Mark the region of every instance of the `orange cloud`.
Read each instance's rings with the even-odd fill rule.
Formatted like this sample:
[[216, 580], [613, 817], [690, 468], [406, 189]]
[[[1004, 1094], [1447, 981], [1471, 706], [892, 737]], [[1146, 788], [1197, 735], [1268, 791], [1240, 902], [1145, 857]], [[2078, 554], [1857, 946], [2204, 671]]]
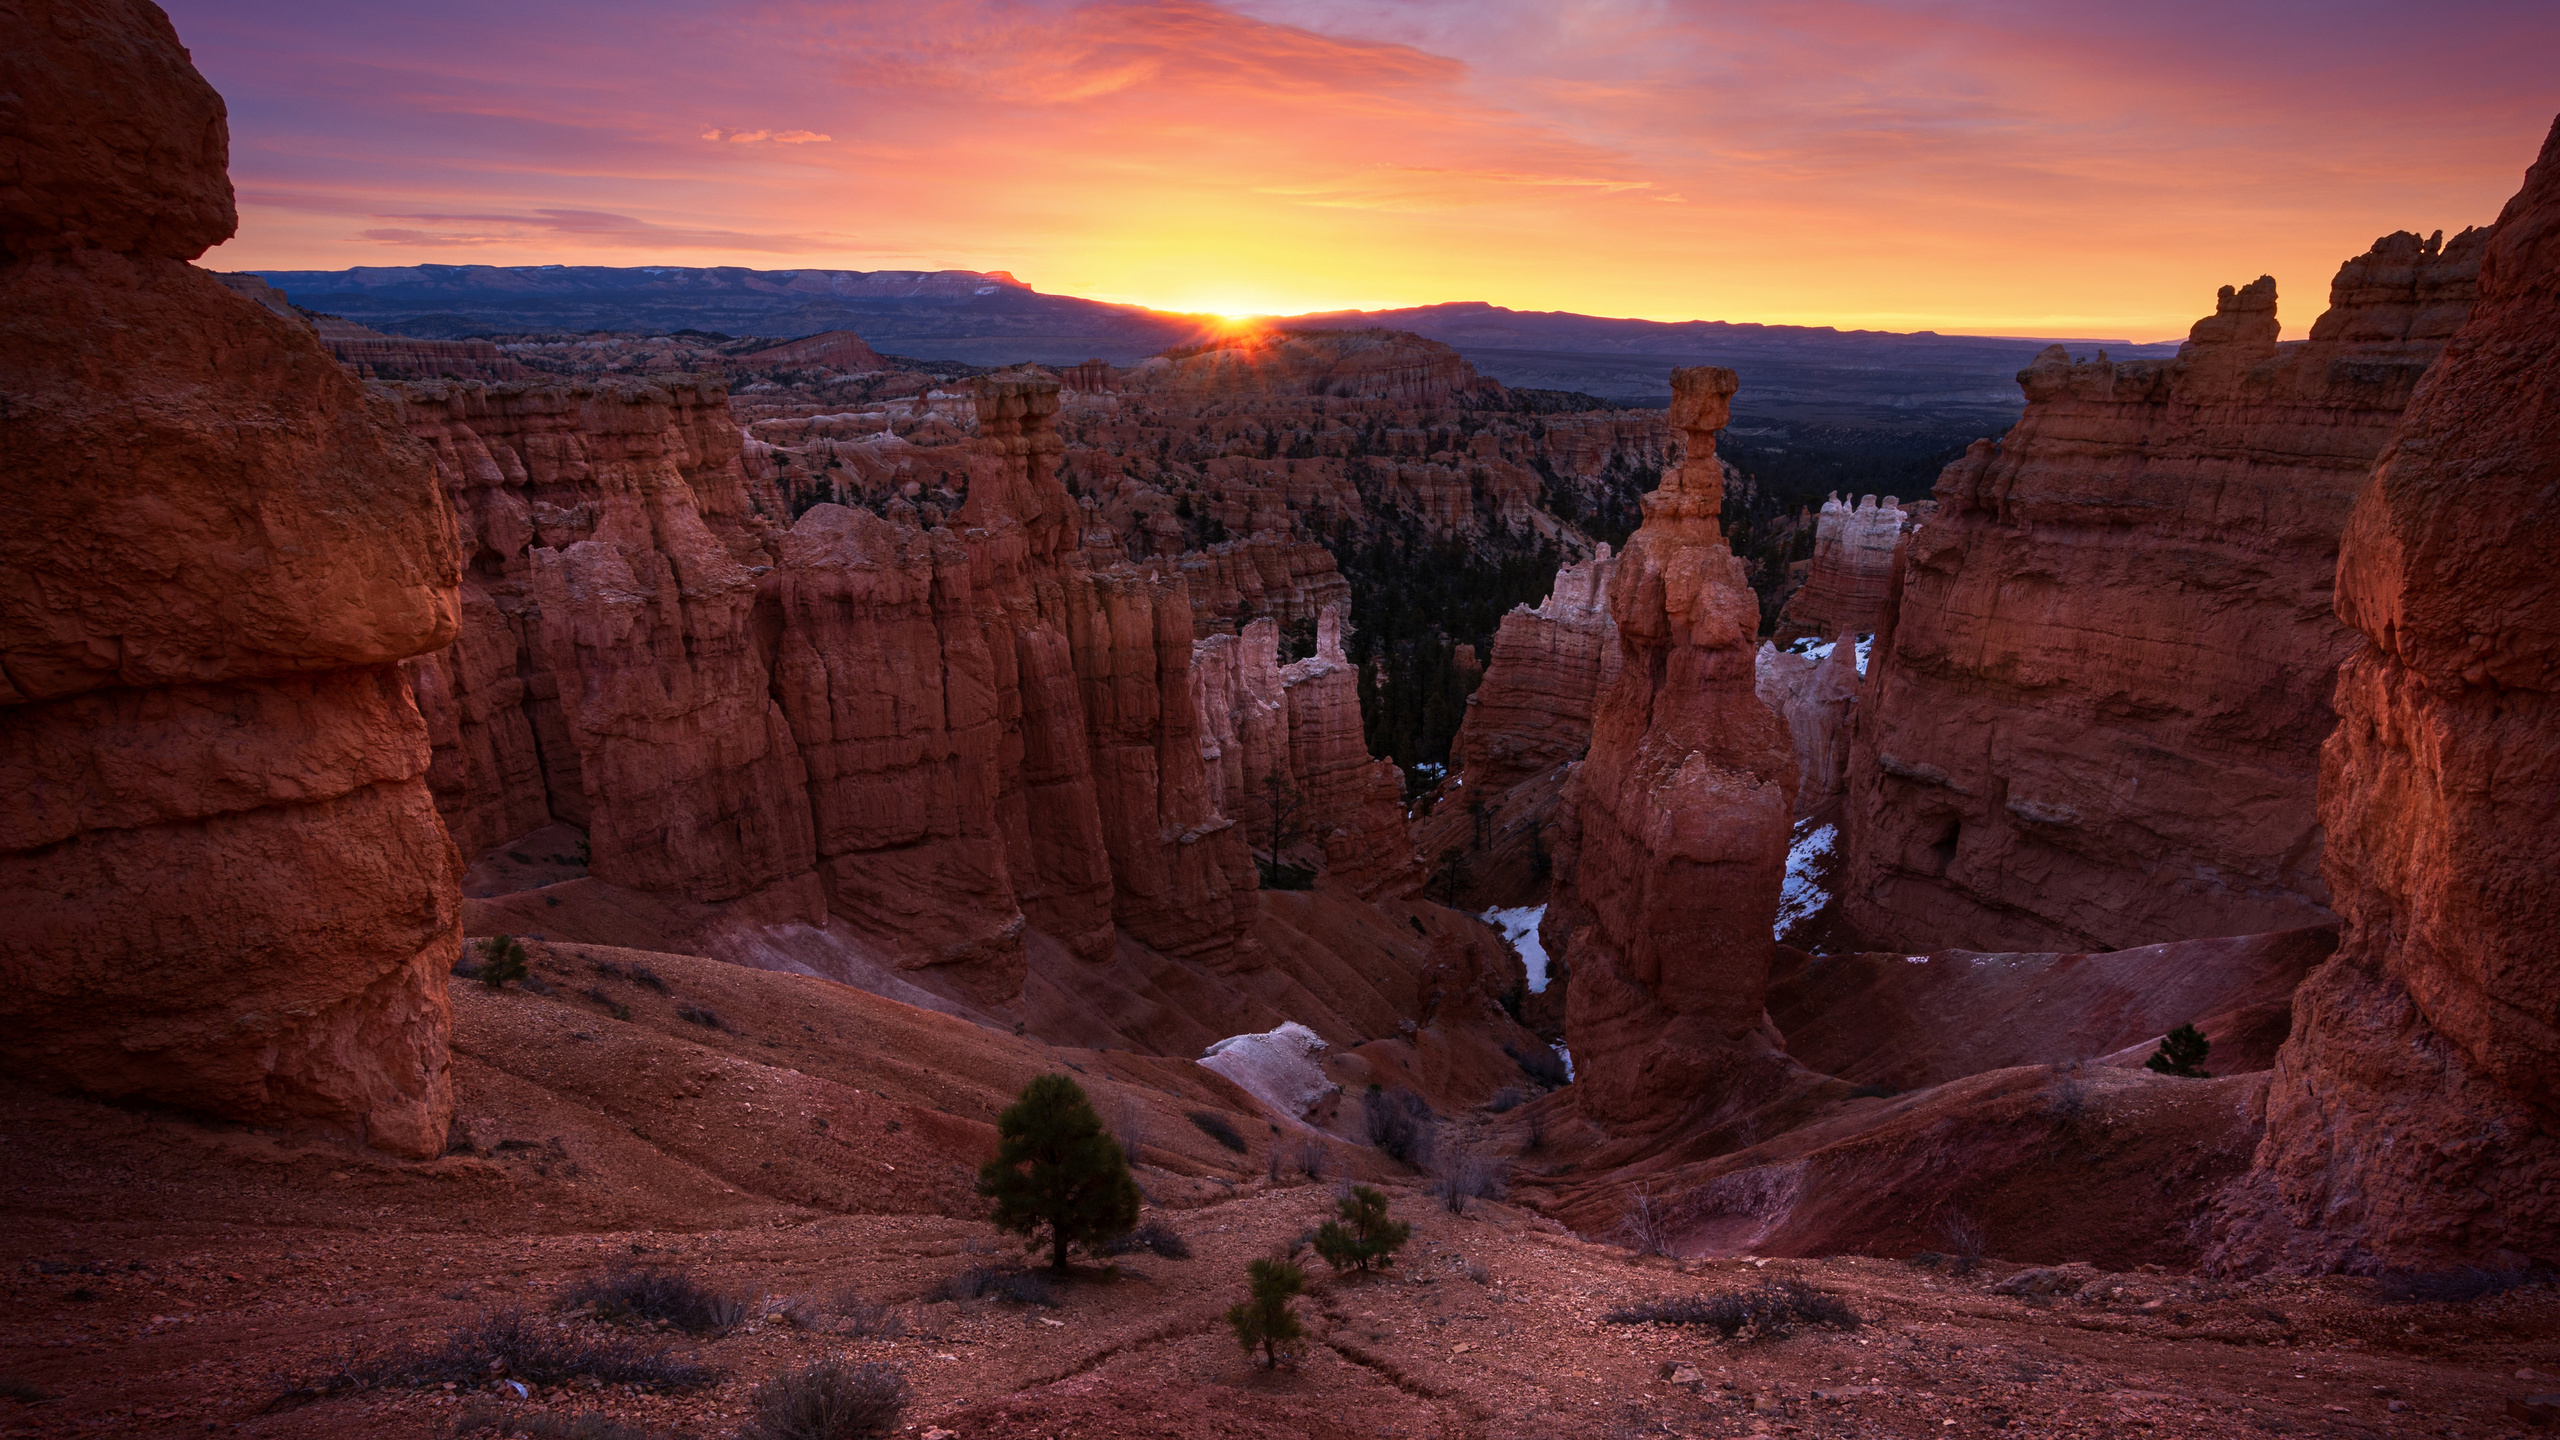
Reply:
[[172, 17], [231, 105], [244, 231], [213, 263], [304, 268], [469, 254], [478, 263], [627, 262], [1010, 269], [1042, 288], [1183, 309], [1283, 311], [1471, 299], [1601, 313], [2153, 338], [2181, 332], [2221, 284], [2276, 273], [2297, 334], [2338, 261], [2389, 229], [2451, 227], [2491, 218], [2560, 102], [2547, 61], [2560, 47], [2560, 14], [2544, 3], [2472, 0], [2427, 9], [2344, 0], [2312, 21], [2272, 7], [2179, 0], [2099, 10], [2006, 0], [1165, 0], [925, 0], [899, 5], [773, 0], [710, 12], [670, 0], [509, 8], [468, 0], [425, 14], [289, 0], [176, 0]]

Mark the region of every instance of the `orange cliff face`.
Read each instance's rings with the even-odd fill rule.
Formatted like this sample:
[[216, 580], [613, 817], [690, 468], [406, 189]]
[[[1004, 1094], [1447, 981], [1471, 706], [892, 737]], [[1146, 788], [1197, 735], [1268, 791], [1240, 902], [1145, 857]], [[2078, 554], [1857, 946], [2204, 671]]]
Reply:
[[2297, 994], [2294, 1035], [2279, 1057], [2252, 1183], [2224, 1198], [2214, 1257], [2229, 1268], [2369, 1269], [2465, 1263], [2513, 1267], [2560, 1253], [2560, 970], [2551, 939], [2560, 926], [2551, 847], [2560, 830], [2560, 597], [2549, 577], [2560, 521], [2560, 123], [2479, 257], [2478, 304], [2419, 389], [2347, 523], [2337, 570], [2337, 611], [2355, 646], [2337, 680], [2338, 725], [2321, 752], [2319, 818], [2328, 838], [2323, 870], [2345, 929], [2338, 955]]
[[1937, 513], [1911, 537], [1890, 635], [1878, 638], [1858, 705], [1846, 788], [1844, 912], [1860, 933], [1902, 948], [2103, 949], [2328, 922], [2314, 784], [2337, 668], [2357, 642], [2330, 610], [2332, 576], [2349, 509], [2419, 379], [2470, 310], [2484, 232], [2441, 243], [2397, 233], [2343, 266], [2306, 342], [2278, 344], [2273, 281], [2228, 289], [2173, 361], [2075, 361], [2055, 346], [2022, 373], [2027, 413], [1997, 446], [1982, 441], [1940, 476]]
[[188, 261], [233, 232], [225, 112], [157, 8], [130, 0], [92, 0], [5, 11], [11, 41], [0, 67], [13, 118], [0, 145], [0, 387], [10, 398], [0, 437], [0, 573], [0, 833], [0, 1050], [13, 1070], [52, 1084], [258, 1122], [332, 1127], [404, 1156], [439, 1153], [451, 1108], [445, 975], [458, 951], [458, 864], [429, 794], [427, 735], [396, 666], [456, 636], [456, 547], [428, 458], [301, 325], [236, 296]]
[[1616, 679], [1596, 703], [1590, 754], [1565, 787], [1555, 889], [1544, 924], [1545, 945], [1570, 968], [1567, 1023], [1582, 1113], [1606, 1124], [1657, 1129], [1739, 1097], [1787, 1066], [1764, 1016], [1772, 921], [1783, 877], [1798, 766], [1784, 730], [1753, 692], [1759, 607], [1717, 525], [1724, 479], [1713, 448], [1738, 380], [1730, 369], [1699, 367], [1675, 371], [1672, 423], [1689, 435], [1685, 463], [1644, 500], [1644, 521], [1618, 560], [1610, 597], [1622, 656]]
[[475, 854], [553, 822], [587, 829], [596, 881], [701, 907], [709, 923], [823, 925], [886, 967], [919, 974], [966, 1003], [1002, 1010], [1019, 1002], [1034, 933], [1091, 962], [1110, 958], [1123, 936], [1168, 955], [1250, 964], [1242, 901], [1255, 882], [1240, 833], [1217, 806], [1193, 694], [1193, 607], [1178, 571], [1119, 562], [1096, 566], [1080, 544], [1080, 511], [1057, 478], [1056, 381], [1025, 370], [978, 380], [966, 502], [952, 526], [918, 527], [915, 506], [891, 506], [894, 518], [821, 503], [787, 529], [768, 516], [776, 497], [751, 475], [719, 384], [699, 380], [400, 387], [402, 413], [436, 451], [468, 557], [462, 637], [409, 670], [436, 737], [438, 802]]

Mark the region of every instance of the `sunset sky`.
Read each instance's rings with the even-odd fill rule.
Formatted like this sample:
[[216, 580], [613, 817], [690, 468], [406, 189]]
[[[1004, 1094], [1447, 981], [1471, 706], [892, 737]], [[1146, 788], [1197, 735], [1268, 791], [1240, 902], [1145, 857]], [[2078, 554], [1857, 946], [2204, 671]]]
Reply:
[[1610, 315], [2146, 339], [2180, 335], [2221, 285], [2276, 274], [2288, 336], [2316, 315], [2337, 263], [2391, 229], [2454, 229], [2494, 218], [2560, 107], [2560, 3], [1955, 0], [1629, 3], [1625, 0], [1179, 0], [1161, 4], [921, 0], [892, 4], [527, 0], [385, 5], [334, 0], [163, 0], [200, 67], [228, 98], [242, 231], [201, 263], [223, 269], [435, 263], [1007, 269], [1041, 290], [1183, 310], [1283, 312], [1467, 300]]

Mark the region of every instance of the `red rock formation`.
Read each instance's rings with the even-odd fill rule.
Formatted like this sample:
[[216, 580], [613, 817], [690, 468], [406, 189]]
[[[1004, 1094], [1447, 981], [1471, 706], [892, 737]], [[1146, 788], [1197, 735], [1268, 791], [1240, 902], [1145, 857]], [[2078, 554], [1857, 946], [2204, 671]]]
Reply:
[[738, 369], [793, 367], [819, 367], [852, 373], [886, 370], [892, 366], [853, 331], [835, 330], [811, 335], [732, 358], [729, 364]]
[[2340, 270], [2329, 309], [2303, 344], [2278, 345], [2272, 280], [2230, 291], [2172, 362], [2074, 362], [2057, 346], [2021, 374], [2029, 409], [1997, 449], [1981, 443], [1939, 478], [1939, 513], [1913, 537], [1890, 643], [1878, 641], [1852, 749], [1845, 914], [1861, 932], [1910, 948], [2111, 949], [2176, 938], [2277, 930], [2328, 920], [2314, 804], [2314, 755], [2334, 722], [2328, 695], [2352, 638], [2328, 610], [2336, 545], [2349, 507], [2415, 383], [2468, 310], [2483, 236], [2473, 231], [2448, 244], [2392, 235]]
[[427, 792], [425, 734], [395, 666], [454, 636], [455, 549], [425, 457], [299, 325], [237, 298], [187, 261], [232, 233], [224, 112], [157, 7], [131, 0], [0, 5], [0, 257], [0, 387], [9, 397], [0, 446], [0, 767], [0, 1049], [14, 1073], [261, 1123], [321, 1123], [407, 1156], [438, 1153], [451, 1107], [445, 975], [458, 950], [457, 864]]
[[1817, 657], [1778, 649], [1774, 642], [1763, 642], [1755, 661], [1755, 693], [1786, 727], [1798, 762], [1797, 816], [1809, 815], [1840, 797], [1846, 789], [1852, 711], [1861, 685], [1854, 638], [1844, 632]]
[[1497, 395], [1501, 386], [1478, 375], [1453, 347], [1387, 329], [1340, 331], [1257, 331], [1201, 346], [1169, 351], [1120, 373], [1123, 389], [1232, 397], [1278, 394], [1324, 396], [1377, 401], [1416, 408], [1445, 406], [1462, 397]]
[[1241, 541], [1230, 541], [1179, 554], [1178, 564], [1194, 606], [1195, 634], [1202, 636], [1228, 631], [1255, 618], [1268, 617], [1285, 624], [1312, 623], [1323, 609], [1349, 604], [1350, 592], [1331, 553], [1320, 545], [1265, 530]]
[[2560, 124], [2505, 210], [2480, 261], [2478, 306], [2419, 390], [2348, 522], [2337, 571], [2337, 607], [2358, 645], [2338, 679], [2339, 724], [2321, 754], [2320, 817], [2329, 839], [2323, 870], [2346, 928], [2337, 958], [2306, 982], [2273, 1084], [2254, 1182], [2227, 1199], [2217, 1257], [2226, 1266], [2322, 1270], [2479, 1263], [2507, 1266], [2560, 1254], [2560, 974], [2550, 938], [2560, 931], [2560, 893], [2553, 889], [2552, 840], [2560, 826], [2560, 608], [2549, 570], [2560, 532]]
[[917, 506], [893, 505], [891, 518], [819, 504], [785, 534], [751, 504], [738, 435], [717, 385], [693, 380], [406, 387], [403, 413], [435, 446], [468, 557], [465, 634], [450, 650], [411, 666], [437, 744], [436, 791], [452, 826], [476, 853], [555, 820], [589, 829], [594, 877], [635, 891], [730, 907], [741, 920], [840, 921], [854, 942], [903, 969], [930, 970], [973, 1003], [1004, 1008], [1020, 995], [1028, 930], [1038, 928], [1088, 960], [1110, 956], [1118, 930], [1172, 955], [1224, 953], [1241, 943], [1236, 897], [1253, 886], [1240, 838], [1213, 807], [1190, 702], [1192, 605], [1180, 581], [1122, 563], [1095, 571], [1080, 543], [1080, 512], [1055, 478], [1055, 382], [1034, 372], [982, 379], [962, 530], [916, 528]]
[[1501, 622], [1483, 682], [1472, 695], [1452, 753], [1469, 786], [1502, 791], [1556, 765], [1578, 759], [1590, 745], [1593, 702], [1615, 680], [1622, 656], [1608, 598], [1619, 563], [1604, 543], [1591, 560], [1561, 567], [1549, 595], [1537, 608], [1515, 607]]
[[1401, 780], [1392, 762], [1371, 759], [1365, 746], [1354, 672], [1342, 655], [1342, 609], [1331, 606], [1320, 616], [1317, 654], [1285, 666], [1278, 664], [1278, 628], [1270, 619], [1255, 621], [1239, 636], [1212, 635], [1196, 643], [1192, 685], [1214, 809], [1240, 822], [1242, 843], [1267, 854], [1272, 822], [1270, 777], [1279, 775], [1300, 806], [1293, 823], [1322, 856], [1324, 874], [1365, 899], [1398, 898], [1418, 889], [1423, 877], [1405, 833]]
[[1851, 503], [1834, 494], [1825, 502], [1816, 524], [1815, 550], [1805, 584], [1794, 592], [1782, 611], [1776, 636], [1782, 642], [1805, 636], [1820, 638], [1874, 634], [1880, 623], [1895, 551], [1919, 520], [1903, 511], [1896, 496], [1885, 496], [1880, 508], [1873, 494]]
[[534, 372], [503, 354], [493, 343], [483, 340], [431, 340], [389, 335], [338, 317], [302, 310], [258, 275], [246, 273], [219, 273], [214, 277], [234, 293], [314, 330], [324, 346], [356, 375], [370, 379], [449, 378], [495, 380], [531, 378]]
[[1623, 656], [1618, 678], [1597, 702], [1590, 755], [1566, 786], [1554, 895], [1543, 927], [1546, 947], [1570, 966], [1567, 1031], [1577, 1061], [1580, 1113], [1609, 1125], [1656, 1128], [1722, 1102], [1785, 1069], [1763, 1014], [1772, 922], [1784, 869], [1797, 765], [1783, 729], [1753, 692], [1758, 605], [1718, 528], [1724, 477], [1713, 448], [1737, 383], [1732, 370], [1701, 366], [1674, 372], [1673, 424], [1689, 434], [1685, 463], [1643, 501], [1645, 520], [1619, 560], [1610, 598]]

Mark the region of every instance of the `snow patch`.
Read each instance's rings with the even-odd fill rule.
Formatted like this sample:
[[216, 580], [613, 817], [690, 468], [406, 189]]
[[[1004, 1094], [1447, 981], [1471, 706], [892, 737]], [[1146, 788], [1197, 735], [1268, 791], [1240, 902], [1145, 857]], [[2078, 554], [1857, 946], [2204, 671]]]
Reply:
[[1867, 674], [1869, 659], [1875, 637], [1871, 634], [1859, 637], [1855, 649], [1855, 663], [1857, 672], [1862, 676]]
[[1829, 823], [1814, 827], [1810, 821], [1798, 821], [1790, 848], [1785, 878], [1773, 928], [1773, 938], [1783, 937], [1793, 925], [1819, 911], [1831, 898], [1816, 881], [1816, 864], [1830, 856], [1838, 838], [1837, 826]]
[[1562, 1062], [1569, 1083], [1575, 1078], [1572, 1057], [1567, 1045], [1562, 1042], [1555, 1042], [1550, 1047]]
[[1270, 1031], [1229, 1037], [1210, 1046], [1197, 1063], [1224, 1076], [1289, 1119], [1302, 1119], [1310, 1108], [1334, 1088], [1324, 1074], [1320, 1063], [1329, 1046], [1307, 1026], [1291, 1021]]
[[1539, 930], [1547, 906], [1542, 904], [1534, 907], [1499, 908], [1489, 909], [1480, 917], [1495, 927], [1519, 954], [1527, 970], [1527, 987], [1530, 993], [1543, 993], [1549, 983], [1548, 958], [1539, 937]]

